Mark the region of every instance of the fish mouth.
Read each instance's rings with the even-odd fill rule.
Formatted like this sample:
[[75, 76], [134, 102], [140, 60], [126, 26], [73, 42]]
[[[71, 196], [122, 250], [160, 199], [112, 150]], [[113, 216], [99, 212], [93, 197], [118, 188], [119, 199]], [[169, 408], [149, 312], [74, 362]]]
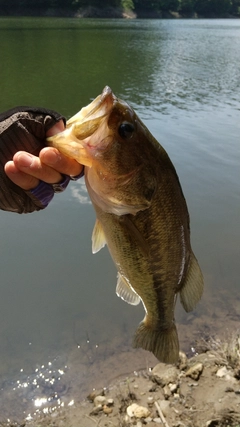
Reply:
[[96, 119], [100, 119], [107, 115], [111, 110], [113, 106], [117, 99], [109, 86], [105, 86], [101, 94], [92, 101], [88, 106], [84, 107], [75, 115], [68, 120], [66, 124], [67, 128], [73, 124], [74, 122], [78, 121], [79, 125], [87, 121]]
[[65, 130], [51, 137], [47, 138], [47, 144], [58, 149], [60, 152], [68, 157], [73, 158], [83, 165], [91, 167], [93, 159], [97, 149], [102, 150], [108, 145], [111, 139], [106, 131], [107, 127], [108, 118], [117, 101], [116, 97], [109, 86], [105, 86], [101, 94], [94, 99], [90, 104], [83, 108], [76, 114], [67, 121]]

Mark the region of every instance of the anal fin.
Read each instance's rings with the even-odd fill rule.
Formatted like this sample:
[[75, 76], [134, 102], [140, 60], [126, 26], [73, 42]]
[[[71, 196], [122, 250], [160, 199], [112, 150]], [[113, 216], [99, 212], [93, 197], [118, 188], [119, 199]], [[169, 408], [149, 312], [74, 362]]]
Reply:
[[132, 305], [138, 305], [140, 302], [141, 301], [139, 296], [138, 295], [130, 286], [127, 282], [125, 278], [119, 273], [118, 272], [118, 277], [116, 290], [116, 294], [126, 302]]
[[180, 291], [180, 300], [186, 312], [192, 311], [200, 299], [202, 295], [204, 286], [204, 282], [202, 273], [200, 268], [198, 262], [193, 253], [191, 255], [189, 266], [185, 280], [182, 288]]

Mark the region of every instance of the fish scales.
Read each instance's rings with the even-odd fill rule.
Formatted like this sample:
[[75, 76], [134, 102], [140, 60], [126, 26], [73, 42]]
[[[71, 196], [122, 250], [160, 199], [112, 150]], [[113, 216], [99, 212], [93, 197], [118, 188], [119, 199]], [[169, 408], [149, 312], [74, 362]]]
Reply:
[[145, 310], [145, 316], [134, 336], [134, 346], [143, 348], [152, 352], [161, 362], [172, 363], [178, 361], [179, 347], [177, 331], [174, 318], [174, 309], [178, 291], [182, 305], [187, 312], [192, 310], [201, 297], [203, 290], [203, 278], [200, 268], [191, 248], [190, 237], [189, 215], [186, 203], [176, 171], [165, 150], [154, 138], [129, 105], [115, 97], [110, 88], [105, 87], [102, 94], [70, 120], [65, 131], [49, 139], [49, 144], [57, 148], [63, 153], [85, 165], [85, 179], [87, 188], [95, 210], [97, 218], [92, 237], [94, 254], [106, 244], [118, 271], [117, 294], [128, 303], [135, 305], [141, 301]]

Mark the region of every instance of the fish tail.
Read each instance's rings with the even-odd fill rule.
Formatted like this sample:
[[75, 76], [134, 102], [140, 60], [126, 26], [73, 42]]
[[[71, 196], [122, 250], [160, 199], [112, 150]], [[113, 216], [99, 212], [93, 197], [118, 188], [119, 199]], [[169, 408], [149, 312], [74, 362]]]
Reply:
[[133, 345], [135, 349], [140, 347], [144, 349], [152, 352], [159, 361], [166, 363], [177, 363], [179, 356], [179, 343], [176, 325], [173, 323], [170, 328], [164, 329], [160, 327], [159, 329], [154, 329], [148, 326], [144, 320], [143, 320], [136, 331], [134, 338]]

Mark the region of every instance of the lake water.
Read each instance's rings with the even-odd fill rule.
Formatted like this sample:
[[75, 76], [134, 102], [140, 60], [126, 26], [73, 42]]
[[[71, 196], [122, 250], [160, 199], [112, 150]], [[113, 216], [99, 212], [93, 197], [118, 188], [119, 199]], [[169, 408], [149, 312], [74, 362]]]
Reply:
[[[70, 117], [99, 94], [105, 85], [109, 85], [118, 96], [131, 104], [153, 134], [167, 150], [177, 170], [188, 205], [191, 218], [192, 245], [205, 277], [205, 292], [201, 302], [193, 313], [187, 315], [178, 304], [176, 314], [181, 348], [188, 353], [193, 351], [197, 339], [217, 334], [221, 336], [239, 327], [240, 313], [239, 271], [240, 243], [240, 20], [103, 20], [0, 18], [0, 72], [1, 86], [0, 111], [19, 105], [42, 106], [56, 110]], [[143, 308], [129, 306], [115, 296], [116, 271], [106, 249], [93, 256], [91, 252], [91, 232], [96, 218], [82, 180], [71, 184], [64, 194], [58, 195], [45, 211], [27, 215], [1, 212], [0, 275], [0, 421], [29, 418], [37, 413], [79, 402], [93, 387], [104, 386], [120, 375], [156, 363], [156, 359], [147, 352], [131, 349], [132, 336], [144, 313]]]

